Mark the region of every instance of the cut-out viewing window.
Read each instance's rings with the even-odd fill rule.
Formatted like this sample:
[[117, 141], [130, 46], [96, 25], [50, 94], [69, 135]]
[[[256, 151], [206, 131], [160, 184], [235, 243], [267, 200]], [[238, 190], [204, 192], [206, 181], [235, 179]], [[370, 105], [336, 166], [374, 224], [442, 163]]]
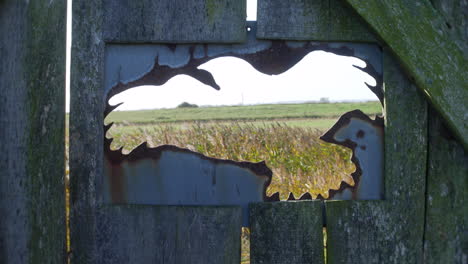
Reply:
[[[270, 185], [260, 200], [322, 198], [328, 198], [331, 194], [337, 199], [380, 199], [382, 194], [382, 179], [363, 180], [363, 177], [375, 177], [382, 168], [382, 135], [383, 124], [379, 118], [373, 120], [367, 117], [381, 114], [382, 91], [380, 49], [372, 45], [340, 44], [321, 44], [306, 42], [263, 41], [250, 39], [249, 43], [229, 46], [213, 45], [108, 45], [106, 57], [106, 139], [105, 151], [110, 164], [107, 172], [112, 176], [107, 199], [115, 202], [132, 201], [130, 186], [117, 183], [127, 181], [125, 174], [144, 173], [161, 165], [134, 161], [147, 155], [160, 160], [166, 144], [180, 147], [169, 151], [180, 152], [180, 148], [203, 154], [202, 160], [209, 159], [216, 164], [227, 159], [229, 164], [252, 169], [256, 175], [265, 176], [264, 180], [257, 182], [257, 186]], [[249, 185], [251, 181], [246, 175], [246, 181], [236, 182], [235, 186]], [[186, 199], [202, 199], [195, 194], [190, 197], [182, 198], [175, 196], [174, 201]], [[149, 182], [135, 184], [136, 188], [145, 189]], [[141, 198], [143, 203], [151, 203], [155, 198]], [[151, 154], [144, 149], [160, 148]], [[173, 188], [165, 191], [178, 193], [177, 187]], [[173, 156], [183, 162], [185, 158]], [[127, 165], [122, 165], [125, 159], [129, 160]], [[356, 179], [361, 185], [354, 187]], [[148, 146], [138, 146], [146, 141]], [[273, 174], [265, 172], [269, 167]]]

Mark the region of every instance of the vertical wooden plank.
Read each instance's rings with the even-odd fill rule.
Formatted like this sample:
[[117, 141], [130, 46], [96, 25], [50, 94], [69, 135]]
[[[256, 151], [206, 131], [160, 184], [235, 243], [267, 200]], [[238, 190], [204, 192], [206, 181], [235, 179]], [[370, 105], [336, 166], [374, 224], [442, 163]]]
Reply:
[[[420, 91], [405, 75], [402, 69], [388, 50], [384, 48], [384, 74], [385, 154], [385, 198], [389, 204], [389, 212], [396, 221], [393, 226], [394, 250], [388, 258], [395, 263], [405, 263], [420, 262], [422, 258], [422, 241], [424, 221], [425, 193], [425, 178], [427, 166], [428, 124], [427, 101]], [[382, 233], [382, 238], [386, 237]]]
[[424, 258], [426, 263], [466, 263], [468, 239], [467, 235], [468, 231], [466, 225], [468, 222], [468, 214], [466, 208], [468, 189], [468, 156], [462, 145], [454, 139], [450, 131], [445, 127], [440, 116], [432, 108], [430, 112], [429, 133], [429, 158], [427, 183], [425, 236], [424, 247]]
[[327, 263], [387, 263], [388, 259], [387, 257], [394, 253], [390, 252], [395, 248], [391, 244], [396, 242], [389, 238], [387, 242], [390, 246], [385, 244], [385, 233], [391, 234], [394, 228], [398, 223], [397, 219], [387, 212], [386, 201], [326, 201], [327, 237]]
[[[329, 244], [327, 248], [330, 263], [417, 263], [423, 260], [423, 239], [427, 153], [427, 105], [423, 97], [416, 88], [404, 75], [401, 69], [388, 51], [384, 48], [385, 125], [385, 201], [373, 203], [369, 201], [331, 202], [326, 202], [327, 225], [328, 235], [327, 240]], [[352, 250], [348, 250], [353, 241], [364, 241]]]
[[100, 219], [98, 226], [103, 231], [98, 233], [100, 257], [99, 263], [161, 263], [172, 264], [191, 263], [240, 264], [240, 240], [242, 220], [241, 207], [213, 206], [209, 207], [169, 206], [151, 206], [123, 205], [121, 206], [105, 206], [99, 211]]
[[97, 206], [101, 203], [97, 191], [100, 190], [99, 180], [102, 174], [103, 160], [103, 111], [104, 107], [103, 68], [104, 43], [102, 39], [102, 21], [103, 17], [102, 0], [72, 0], [72, 43], [70, 89], [70, 184], [71, 191], [70, 196], [71, 209], [70, 215], [72, 263], [97, 263], [98, 256], [96, 235], [99, 231], [96, 226], [96, 214]]
[[322, 208], [322, 201], [297, 201], [295, 202], [285, 202], [255, 203], [250, 205], [250, 222], [251, 226], [250, 245], [251, 264], [263, 263], [278, 264], [282, 263], [286, 264], [303, 263], [324, 263]]
[[280, 39], [303, 40], [326, 40], [328, 35], [329, 15], [329, 5], [328, 0], [316, 0], [312, 1], [308, 0], [277, 1], [271, 0], [258, 0], [257, 23], [257, 37], [264, 39]]
[[417, 216], [414, 220], [420, 223], [424, 205], [425, 181], [427, 158], [428, 134], [427, 130], [428, 124], [427, 102], [422, 94], [410, 80], [406, 76], [393, 55], [385, 47], [383, 56], [384, 62], [384, 94], [385, 98], [384, 102], [385, 128], [385, 180], [386, 188], [385, 199], [401, 207], [407, 206], [407, 209], [415, 209], [411, 213], [412, 216]]
[[66, 1], [16, 1], [6, 0], [0, 2], [0, 165], [0, 263], [63, 263], [65, 252], [64, 187], [63, 183], [64, 171], [65, 71]]
[[146, 42], [162, 42], [177, 43], [196, 42], [235, 43], [246, 41], [246, 0], [240, 0], [141, 0], [137, 1], [131, 0], [118, 1], [112, 0], [103, 0], [104, 22], [103, 28], [104, 38], [107, 42]]

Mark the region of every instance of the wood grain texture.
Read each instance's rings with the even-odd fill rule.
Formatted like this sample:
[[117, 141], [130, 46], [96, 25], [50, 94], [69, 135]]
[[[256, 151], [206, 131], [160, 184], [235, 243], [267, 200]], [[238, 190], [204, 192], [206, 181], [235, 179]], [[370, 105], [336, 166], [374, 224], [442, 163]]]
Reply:
[[0, 153], [0, 236], [0, 263], [63, 263], [65, 252], [64, 188], [63, 181], [64, 177], [65, 79], [65, 29], [66, 1], [51, 2], [42, 0], [28, 1], [0, 1]]
[[385, 201], [331, 201], [326, 203], [327, 235], [327, 253], [328, 263], [420, 263], [423, 258], [423, 238], [425, 195], [425, 186], [427, 150], [427, 106], [424, 98], [405, 76], [400, 68], [388, 51], [384, 50], [385, 120]]
[[322, 201], [298, 201], [296, 202], [286, 202], [254, 203], [250, 205], [250, 222], [251, 226], [250, 245], [251, 264], [264, 263], [274, 264], [285, 263], [291, 264], [298, 263], [324, 263], [322, 208]]
[[461, 48], [466, 50], [468, 47], [468, 1], [452, 0], [430, 0], [432, 5], [443, 18], [445, 22], [447, 33], [449, 33], [453, 40], [457, 41]]
[[240, 263], [241, 211], [240, 207], [195, 207], [173, 206], [153, 206], [124, 205], [120, 206], [104, 206], [99, 211], [100, 220], [98, 226], [101, 231], [98, 234], [100, 256], [99, 263], [157, 263], [178, 264], [191, 263], [236, 264]]
[[311, 40], [322, 41], [345, 41], [376, 42], [376, 39], [366, 25], [355, 11], [347, 6], [342, 1], [336, 0], [319, 0], [315, 1], [305, 0], [281, 1], [266, 0], [258, 0], [258, 26], [257, 37], [263, 39]]
[[246, 2], [237, 0], [160, 0], [156, 1], [150, 0], [139, 1], [129, 0], [120, 1], [110, 0], [103, 0], [104, 16], [103, 32], [105, 41], [112, 42], [144, 42], [191, 43], [198, 42], [235, 43], [246, 41]]
[[373, 42], [378, 42], [376, 38], [371, 30], [360, 16], [342, 0], [329, 0], [329, 30], [328, 41], [340, 41]]
[[427, 132], [428, 122], [427, 103], [423, 95], [408, 79], [401, 68], [388, 50], [384, 48], [384, 92], [385, 138], [384, 142], [385, 148], [385, 199], [388, 204], [388, 211], [393, 217], [392, 221], [393, 229], [390, 233], [382, 233], [380, 237], [384, 239], [391, 239], [395, 242], [388, 258], [389, 263], [408, 263], [419, 262], [422, 258], [422, 244], [425, 198], [425, 179], [427, 163]]
[[427, 186], [426, 217], [424, 251], [424, 255], [425, 263], [466, 263], [468, 255], [467, 247], [468, 243], [468, 230], [466, 226], [468, 222], [468, 212], [466, 208], [468, 193], [468, 155], [461, 145], [452, 136], [449, 130], [445, 127], [441, 118], [432, 108], [430, 112], [429, 133], [429, 152]]
[[310, 40], [324, 38], [327, 34], [327, 28], [329, 20], [328, 11], [329, 9], [328, 0], [319, 0], [315, 1], [301, 0], [285, 1], [259, 0], [257, 12], [257, 38], [279, 39]]
[[382, 0], [372, 1], [346, 0], [371, 26], [389, 46], [396, 55], [409, 76], [414, 79], [415, 84], [423, 92], [434, 107], [443, 117], [450, 128], [466, 149], [468, 149], [468, 105], [468, 75], [467, 49], [463, 48], [448, 30], [445, 20], [434, 8], [428, 0], [404, 1], [405, 0], [389, 1]]
[[[394, 241], [392, 235], [398, 223], [397, 217], [387, 210], [390, 208], [388, 201], [326, 201], [327, 237], [327, 263], [396, 263], [389, 260], [389, 256], [394, 255], [407, 254], [402, 251], [394, 252], [399, 246], [399, 241]], [[405, 250], [402, 246], [401, 250]]]
[[72, 4], [72, 12], [73, 22], [72, 26], [73, 42], [71, 56], [70, 97], [70, 197], [71, 208], [70, 212], [72, 263], [97, 263], [98, 256], [96, 236], [99, 231], [96, 224], [96, 209], [102, 202], [98, 192], [101, 188], [103, 161], [103, 115], [104, 103], [103, 70], [104, 44], [102, 37], [102, 23], [103, 13], [101, 0], [74, 0]]

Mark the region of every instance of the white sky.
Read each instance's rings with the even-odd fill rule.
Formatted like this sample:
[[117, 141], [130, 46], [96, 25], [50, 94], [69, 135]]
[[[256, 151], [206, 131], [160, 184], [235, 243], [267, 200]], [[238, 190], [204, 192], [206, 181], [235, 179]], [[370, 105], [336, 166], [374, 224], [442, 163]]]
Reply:
[[[237, 58], [229, 57], [214, 59], [200, 66], [200, 68], [210, 71], [222, 90], [217, 91], [186, 75], [176, 76], [162, 86], [144, 86], [128, 90], [111, 98], [111, 104], [126, 102], [116, 110], [131, 110], [175, 107], [183, 101], [200, 105], [232, 105], [300, 101], [316, 101], [323, 97], [328, 98], [332, 101], [371, 100], [377, 100], [376, 96], [365, 86], [364, 82], [374, 85], [376, 80], [351, 65], [365, 66], [364, 62], [359, 59], [336, 55], [321, 51], [317, 51], [309, 54], [291, 69], [283, 74], [275, 76], [266, 75], [256, 71], [249, 63]], [[67, 67], [69, 67], [70, 59], [71, 0], [68, 0], [67, 35]], [[248, 0], [247, 13], [247, 20], [256, 20], [256, 0]], [[69, 108], [69, 75], [67, 70], [67, 113]]]

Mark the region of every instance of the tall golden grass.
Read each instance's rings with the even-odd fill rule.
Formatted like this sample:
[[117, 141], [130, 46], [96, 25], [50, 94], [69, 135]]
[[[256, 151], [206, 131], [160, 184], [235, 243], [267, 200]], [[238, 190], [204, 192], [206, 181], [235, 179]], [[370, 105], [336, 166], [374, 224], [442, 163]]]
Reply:
[[272, 182], [267, 191], [268, 196], [279, 191], [282, 199], [286, 199], [291, 191], [296, 198], [307, 191], [314, 197], [321, 193], [323, 197], [328, 197], [328, 190], [338, 188], [342, 180], [354, 184], [350, 174], [356, 169], [351, 161], [351, 150], [321, 141], [319, 138], [323, 131], [306, 127], [292, 127], [284, 123], [253, 124], [244, 122], [222, 123], [206, 123], [194, 122], [181, 125], [168, 124], [141, 127], [120, 125], [114, 125], [106, 136], [114, 139], [111, 148], [116, 149], [124, 146], [124, 152], [128, 152], [146, 140], [150, 146], [169, 144], [190, 149], [211, 157], [253, 162], [266, 161], [267, 166], [271, 168], [273, 172]]

